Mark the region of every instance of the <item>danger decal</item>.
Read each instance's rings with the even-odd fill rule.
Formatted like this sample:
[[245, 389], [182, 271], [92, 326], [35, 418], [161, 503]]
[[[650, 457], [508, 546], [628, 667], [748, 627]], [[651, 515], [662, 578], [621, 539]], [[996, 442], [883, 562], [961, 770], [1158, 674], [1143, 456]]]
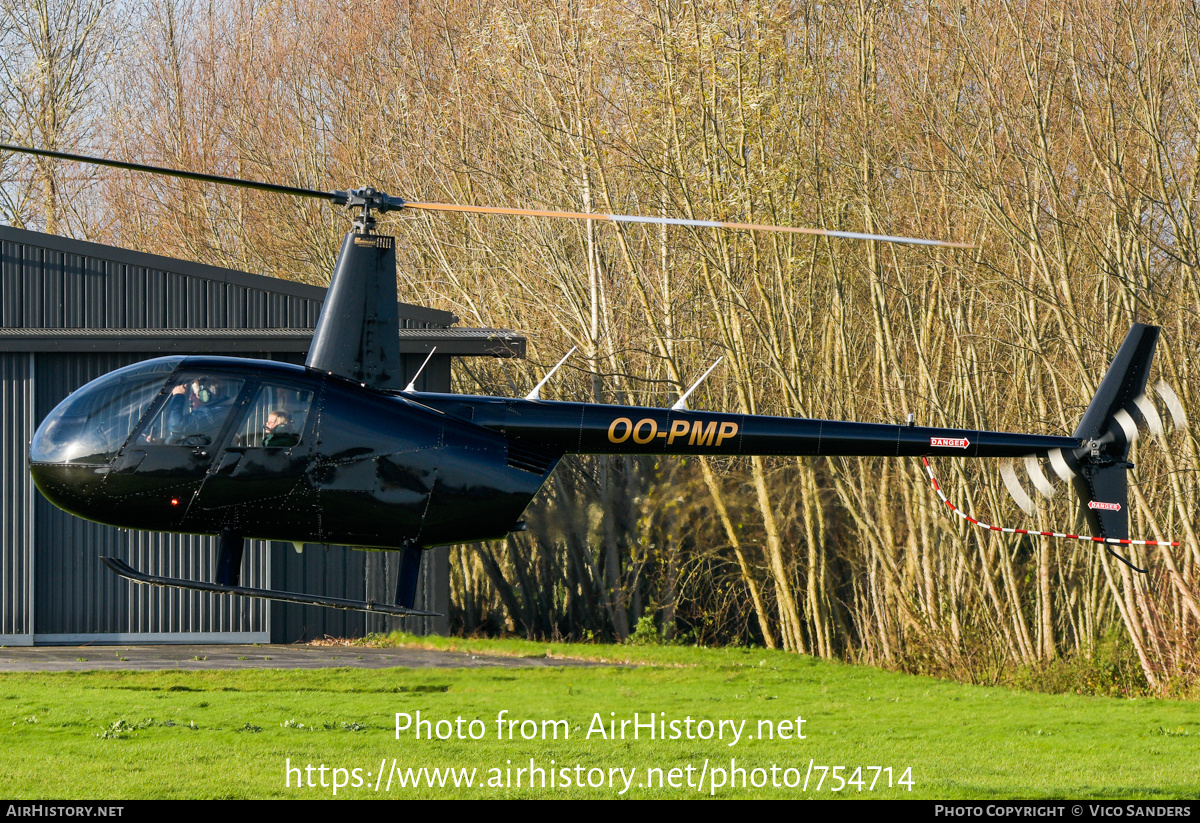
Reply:
[[970, 441], [965, 438], [930, 437], [930, 446], [935, 447], [968, 448]]
[[1089, 501], [1088, 506], [1090, 509], [1097, 510], [1103, 510], [1118, 511], [1121, 509], [1121, 505], [1117, 503], [1097, 501]]

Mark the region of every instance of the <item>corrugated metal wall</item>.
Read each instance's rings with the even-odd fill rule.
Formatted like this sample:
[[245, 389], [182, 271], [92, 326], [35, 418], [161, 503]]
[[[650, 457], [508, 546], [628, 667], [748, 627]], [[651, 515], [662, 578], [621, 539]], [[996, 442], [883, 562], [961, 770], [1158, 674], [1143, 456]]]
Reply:
[[[29, 617], [29, 592], [33, 518], [31, 512], [35, 493], [29, 473], [23, 470], [15, 472], [6, 468], [0, 475], [0, 604], [0, 643], [17, 643], [31, 633]], [[28, 355], [0, 353], [0, 449], [5, 455], [22, 454], [33, 430], [30, 397], [30, 368]]]
[[[444, 634], [448, 632], [449, 590], [449, 547], [440, 547], [423, 553], [416, 603], [416, 608], [438, 612], [443, 618], [416, 617], [403, 618], [291, 604], [273, 604], [271, 614], [271, 637], [286, 637], [292, 640], [310, 640], [325, 637], [358, 637], [370, 633], [385, 633], [397, 630], [418, 634]], [[272, 562], [276, 587], [289, 591], [320, 592], [336, 597], [391, 603], [394, 596], [400, 561], [399, 553], [353, 550], [340, 546], [307, 545], [299, 555], [291, 544], [272, 543]]]
[[[212, 580], [216, 559], [216, 538], [119, 530], [76, 518], [59, 510], [35, 492], [26, 465], [27, 447], [38, 422], [71, 391], [114, 368], [152, 357], [155, 353], [0, 353], [0, 517], [0, 643], [161, 640], [197, 642], [231, 640], [286, 642], [323, 636], [351, 636], [403, 626], [414, 632], [447, 631], [446, 618], [397, 620], [344, 611], [131, 584], [110, 572], [98, 559], [113, 554], [148, 573]], [[323, 289], [0, 226], [0, 328], [184, 329], [315, 328], [324, 293]], [[385, 554], [313, 546], [298, 556], [289, 544], [254, 541], [248, 545], [242, 579], [247, 585], [364, 599], [367, 595], [390, 600], [398, 560]], [[447, 612], [448, 574], [445, 548], [426, 553], [417, 606]], [[452, 321], [447, 313], [410, 307], [401, 323], [408, 328], [447, 327]], [[422, 375], [421, 389], [449, 389], [449, 358], [438, 357]], [[305, 355], [293, 353], [247, 355], [302, 364]], [[414, 372], [425, 358], [415, 355], [404, 358]]]
[[[315, 328], [324, 290], [274, 280], [285, 293], [226, 280], [213, 267], [188, 266], [192, 271], [183, 273], [79, 254], [8, 240], [0, 240], [0, 326], [12, 328], [104, 328], [108, 329], [181, 328]], [[268, 280], [243, 274], [239, 281]], [[62, 243], [64, 238], [47, 238]]]

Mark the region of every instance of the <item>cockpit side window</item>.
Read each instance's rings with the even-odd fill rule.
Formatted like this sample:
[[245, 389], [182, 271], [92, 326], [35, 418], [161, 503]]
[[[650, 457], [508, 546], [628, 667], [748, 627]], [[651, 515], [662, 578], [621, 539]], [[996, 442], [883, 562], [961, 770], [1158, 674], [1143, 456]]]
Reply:
[[246, 415], [238, 427], [232, 445], [250, 448], [289, 448], [298, 444], [303, 434], [313, 397], [313, 391], [296, 389], [275, 384], [265, 383], [259, 389]]
[[206, 446], [214, 444], [236, 406], [245, 381], [216, 374], [182, 376], [168, 390], [168, 396], [151, 421], [138, 435], [138, 445], [159, 445]]
[[30, 447], [30, 459], [35, 462], [54, 463], [107, 464], [116, 454], [138, 424], [170, 373], [175, 369], [182, 358], [162, 358], [126, 367], [104, 376], [77, 390], [54, 409], [39, 428]]

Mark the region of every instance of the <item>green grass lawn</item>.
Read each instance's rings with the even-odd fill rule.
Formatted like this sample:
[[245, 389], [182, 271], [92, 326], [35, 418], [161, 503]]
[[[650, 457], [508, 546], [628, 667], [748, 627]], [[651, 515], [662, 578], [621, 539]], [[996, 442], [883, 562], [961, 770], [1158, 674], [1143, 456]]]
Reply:
[[[25, 674], [0, 674], [0, 795], [12, 798], [198, 798], [333, 797], [336, 775], [338, 798], [371, 797], [719, 797], [1110, 798], [1196, 798], [1200, 793], [1200, 704], [1038, 694], [956, 684], [757, 649], [705, 649], [550, 645], [503, 641], [440, 641], [434, 645], [522, 655], [568, 655], [641, 664], [590, 668], [369, 670]], [[422, 768], [466, 770], [474, 786], [429, 787]], [[676, 720], [679, 739], [649, 739], [645, 726], [633, 740], [634, 712], [644, 724], [651, 713], [669, 736]], [[431, 725], [396, 734], [396, 712], [417, 716]], [[424, 739], [439, 730], [451, 739]], [[530, 759], [536, 786], [529, 789]], [[615, 720], [616, 740], [606, 734]]]

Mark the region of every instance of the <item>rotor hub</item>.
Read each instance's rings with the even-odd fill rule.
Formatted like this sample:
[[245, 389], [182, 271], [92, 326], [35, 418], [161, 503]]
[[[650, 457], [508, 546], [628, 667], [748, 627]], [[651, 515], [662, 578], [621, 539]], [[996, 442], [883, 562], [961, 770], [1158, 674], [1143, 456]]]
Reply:
[[406, 202], [401, 198], [392, 196], [368, 186], [346, 191], [335, 191], [332, 196], [334, 202], [339, 205], [344, 205], [351, 209], [360, 209], [354, 220], [354, 227], [357, 233], [369, 234], [374, 231], [376, 220], [372, 212], [376, 211], [380, 213], [404, 208]]

